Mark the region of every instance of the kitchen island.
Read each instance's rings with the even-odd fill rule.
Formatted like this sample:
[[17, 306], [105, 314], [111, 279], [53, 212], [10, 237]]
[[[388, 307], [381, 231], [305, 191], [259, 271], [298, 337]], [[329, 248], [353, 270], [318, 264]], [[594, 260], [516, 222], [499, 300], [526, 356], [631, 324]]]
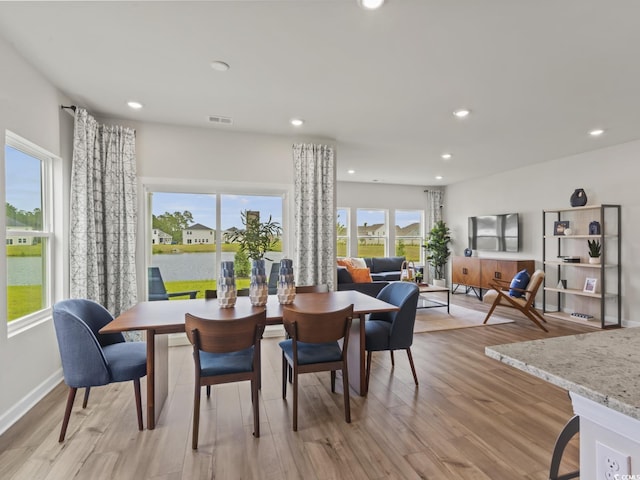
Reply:
[[640, 328], [627, 328], [486, 347], [486, 355], [570, 391], [574, 411], [580, 418], [580, 479], [591, 480], [603, 478], [597, 469], [603, 466], [596, 460], [602, 451], [597, 442], [626, 456], [630, 457], [631, 473], [640, 474]]

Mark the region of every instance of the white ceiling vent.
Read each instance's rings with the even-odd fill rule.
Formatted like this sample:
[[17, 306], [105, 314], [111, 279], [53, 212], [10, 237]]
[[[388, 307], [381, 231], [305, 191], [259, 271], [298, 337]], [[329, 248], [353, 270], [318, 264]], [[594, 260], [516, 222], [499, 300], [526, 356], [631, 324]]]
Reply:
[[234, 124], [232, 118], [212, 115], [208, 117], [209, 122], [214, 124], [225, 125], [230, 125]]

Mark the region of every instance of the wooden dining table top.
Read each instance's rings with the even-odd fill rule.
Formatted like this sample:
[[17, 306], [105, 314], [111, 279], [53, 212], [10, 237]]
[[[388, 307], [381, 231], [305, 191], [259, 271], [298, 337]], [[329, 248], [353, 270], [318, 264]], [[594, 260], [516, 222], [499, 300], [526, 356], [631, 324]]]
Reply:
[[[266, 306], [258, 307], [251, 306], [250, 297], [238, 297], [235, 306], [231, 308], [221, 308], [217, 299], [170, 300], [162, 301], [143, 301], [124, 312], [100, 330], [102, 334], [127, 331], [144, 330], [153, 330], [157, 333], [177, 333], [185, 331], [185, 314], [188, 313], [202, 318], [229, 319], [241, 318], [258, 312], [266, 308], [267, 325], [282, 324], [284, 306], [279, 303], [276, 295], [270, 295]], [[285, 306], [288, 308], [308, 312], [324, 312], [338, 310], [352, 304], [354, 305], [354, 315], [362, 315], [368, 313], [400, 310], [396, 306], [357, 291], [350, 290], [319, 293], [301, 293], [296, 295], [293, 303]]]

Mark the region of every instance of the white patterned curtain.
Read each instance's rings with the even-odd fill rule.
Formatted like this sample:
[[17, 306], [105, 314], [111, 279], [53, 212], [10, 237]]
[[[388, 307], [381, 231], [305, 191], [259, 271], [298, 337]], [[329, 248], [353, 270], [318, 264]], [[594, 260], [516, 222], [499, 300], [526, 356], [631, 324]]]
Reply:
[[293, 150], [295, 185], [295, 237], [297, 242], [295, 255], [296, 283], [300, 285], [311, 285], [326, 284], [333, 290], [335, 270], [335, 230], [336, 226], [335, 191], [335, 156], [333, 148], [325, 145], [295, 144]]
[[[425, 191], [427, 198], [426, 212], [427, 210], [425, 230], [428, 236], [435, 223], [443, 219], [442, 213], [444, 201], [444, 192], [440, 189], [432, 187]], [[434, 277], [433, 267], [429, 266], [428, 272], [424, 272], [427, 277], [424, 279], [430, 283]]]
[[99, 303], [116, 316], [137, 302], [135, 254], [137, 211], [137, 190], [135, 148], [135, 133], [133, 129], [116, 126], [100, 125], [86, 110], [78, 108], [75, 115], [71, 189], [70, 265], [71, 279], [71, 297], [91, 299]]
[[444, 193], [441, 189], [431, 188], [424, 191], [427, 195], [427, 207], [426, 230], [427, 234], [432, 229], [435, 223], [443, 219], [442, 211], [444, 202]]

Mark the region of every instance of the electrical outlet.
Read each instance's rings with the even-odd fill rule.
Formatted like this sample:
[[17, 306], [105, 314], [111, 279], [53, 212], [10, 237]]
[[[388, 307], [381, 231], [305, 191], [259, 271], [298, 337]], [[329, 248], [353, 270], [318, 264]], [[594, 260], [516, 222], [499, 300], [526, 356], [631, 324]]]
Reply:
[[621, 480], [623, 475], [630, 475], [630, 457], [599, 442], [596, 442], [596, 462], [597, 480]]

